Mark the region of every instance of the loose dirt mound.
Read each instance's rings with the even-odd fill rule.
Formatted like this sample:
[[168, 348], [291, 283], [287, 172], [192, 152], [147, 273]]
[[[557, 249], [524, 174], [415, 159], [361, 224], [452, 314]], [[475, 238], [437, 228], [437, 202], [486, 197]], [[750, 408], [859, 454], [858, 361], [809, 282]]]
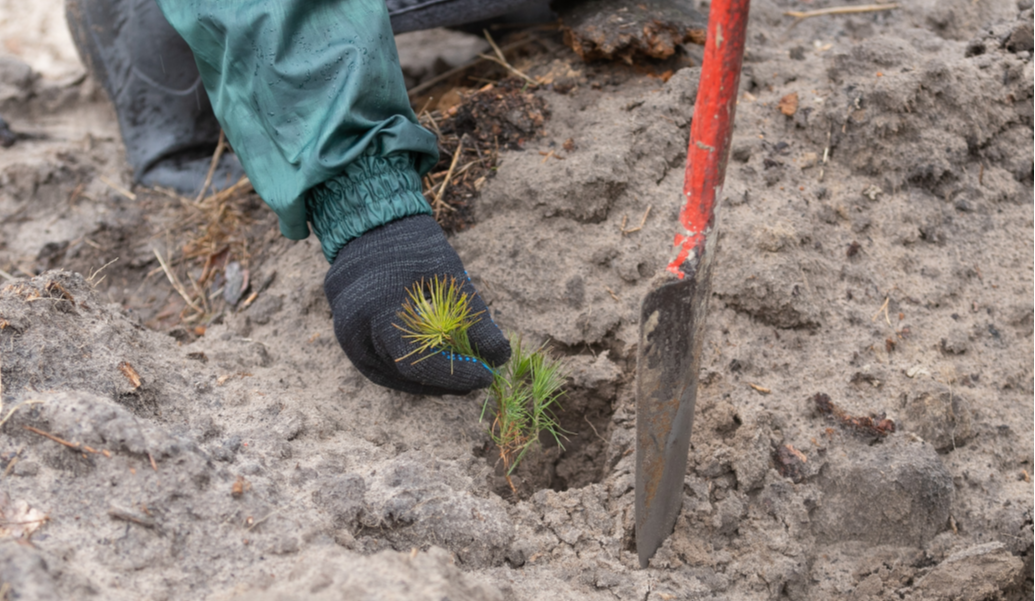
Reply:
[[[0, 153], [0, 269], [16, 278], [0, 291], [0, 418], [25, 401], [0, 428], [0, 597], [27, 599], [615, 599], [1031, 599], [1033, 427], [1032, 11], [1029, 3], [928, 2], [893, 11], [805, 20], [790, 30], [784, 2], [754, 2], [724, 204], [691, 454], [677, 528], [644, 571], [633, 552], [634, 370], [640, 298], [667, 264], [699, 71], [686, 54], [635, 67], [583, 63], [549, 34], [516, 67], [551, 84], [523, 91], [542, 117], [514, 150], [502, 147], [496, 171], [467, 199], [471, 225], [450, 238], [501, 326], [568, 357], [573, 373], [566, 450], [546, 447], [518, 475], [519, 496], [506, 492], [480, 415], [482, 396], [418, 398], [377, 388], [353, 370], [333, 338], [321, 281], [326, 266], [313, 239], [294, 244], [276, 237], [269, 215], [246, 202], [250, 299], [181, 324], [183, 304], [153, 255], [182, 256], [177, 204], [140, 189], [134, 199], [112, 186], [127, 181], [108, 110], [84, 86], [28, 77], [0, 106], [14, 130], [49, 133]], [[201, 276], [202, 264], [172, 262], [185, 285]]]

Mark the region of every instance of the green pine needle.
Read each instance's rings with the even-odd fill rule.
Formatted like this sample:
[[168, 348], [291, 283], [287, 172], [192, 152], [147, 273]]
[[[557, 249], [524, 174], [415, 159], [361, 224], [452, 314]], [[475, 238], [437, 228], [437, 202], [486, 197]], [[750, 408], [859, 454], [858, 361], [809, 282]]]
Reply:
[[553, 413], [560, 408], [560, 400], [564, 393], [563, 386], [566, 379], [562, 364], [549, 358], [543, 347], [527, 352], [520, 339], [512, 339], [512, 358], [506, 365], [498, 369], [482, 412], [483, 420], [488, 407], [492, 403], [495, 416], [489, 431], [493, 441], [499, 449], [508, 479], [522, 459], [539, 441], [540, 435], [544, 432], [549, 433], [563, 450], [561, 439], [563, 432]]
[[467, 334], [468, 329], [479, 321], [480, 313], [472, 313], [471, 296], [461, 290], [461, 286], [455, 278], [434, 276], [426, 286], [424, 280], [407, 291], [408, 298], [397, 315], [404, 325], [392, 324], [403, 332], [403, 338], [409, 340], [415, 348], [412, 352], [396, 360], [401, 361], [415, 355], [420, 356], [413, 363], [419, 362], [443, 350], [460, 355], [477, 356]]
[[[519, 338], [511, 338], [512, 356], [508, 363], [496, 369], [482, 412], [483, 421], [491, 405], [494, 416], [489, 429], [490, 437], [499, 449], [508, 484], [516, 491], [510, 476], [527, 453], [537, 445], [543, 432], [548, 433], [563, 450], [561, 442], [564, 432], [554, 415], [564, 394], [563, 388], [567, 375], [561, 363], [550, 358], [543, 347], [528, 351]], [[471, 296], [463, 292], [456, 278], [435, 276], [428, 282], [422, 281], [406, 292], [408, 297], [397, 316], [403, 325], [393, 324], [415, 348], [397, 362], [416, 355], [416, 363], [444, 350], [454, 354], [471, 356], [481, 359], [468, 338], [468, 329], [479, 321], [481, 313], [472, 313]]]

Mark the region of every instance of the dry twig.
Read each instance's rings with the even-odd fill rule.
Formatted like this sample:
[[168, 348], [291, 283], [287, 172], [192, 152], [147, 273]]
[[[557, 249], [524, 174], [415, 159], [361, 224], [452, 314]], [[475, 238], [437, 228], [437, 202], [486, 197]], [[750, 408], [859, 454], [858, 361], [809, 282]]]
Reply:
[[135, 390], [143, 384], [138, 373], [132, 365], [125, 361], [122, 361], [117, 367], [122, 374], [127, 378]]
[[157, 249], [152, 249], [163, 271], [174, 288], [184, 301], [193, 309], [200, 314], [204, 311], [188, 295], [177, 277], [169, 268]]
[[816, 409], [820, 414], [832, 416], [843, 426], [851, 428], [857, 431], [882, 437], [895, 432], [896, 428], [893, 420], [887, 418], [884, 413], [867, 416], [852, 416], [835, 404], [826, 393], [818, 393], [811, 398]]
[[[45, 401], [39, 400], [26, 400], [12, 407], [2, 419], [0, 419], [0, 427], [1, 429], [14, 414], [20, 408], [27, 405], [37, 404], [41, 404]], [[0, 398], [0, 411], [2, 411], [3, 404], [2, 403], [2, 398]], [[0, 393], [2, 393], [2, 386], [0, 386]]]
[[463, 148], [463, 138], [461, 137], [449, 168], [446, 174], [442, 184], [432, 204], [434, 210], [436, 221], [440, 216], [443, 207], [451, 211], [454, 209], [442, 201], [445, 191], [454, 172], [457, 163]]
[[257, 520], [254, 520], [244, 529], [249, 532], [253, 530], [260, 525], [268, 520], [272, 517], [280, 512], [282, 508], [278, 508], [273, 510]]
[[[473, 67], [481, 63], [486, 60], [491, 60], [479, 54], [479, 57], [457, 67], [450, 69], [445, 72], [419, 84], [408, 90], [408, 95], [411, 99], [416, 96], [451, 78], [456, 75]], [[532, 36], [523, 40], [507, 45], [501, 49], [501, 53], [506, 53], [523, 46], [532, 41], [538, 40], [537, 37]], [[423, 110], [417, 113], [419, 116]]]
[[831, 15], [849, 14], [853, 14], [884, 11], [899, 8], [899, 4], [895, 3], [889, 4], [879, 4], [833, 7], [808, 11], [785, 11], [784, 15], [796, 18], [794, 25], [805, 19], [815, 17]]
[[153, 191], [161, 194], [175, 200], [188, 204], [190, 203], [190, 200], [184, 197], [179, 194], [174, 190], [166, 188], [159, 186], [155, 186], [150, 189]]
[[806, 455], [801, 451], [795, 448], [791, 443], [788, 443], [783, 446], [799, 460], [803, 463], [807, 463], [808, 459]]
[[105, 269], [120, 259], [117, 257], [110, 261], [99, 268], [93, 271], [86, 279], [87, 283], [90, 283], [94, 287], [100, 284], [106, 276], [102, 276], [98, 281], [94, 282], [94, 279]]
[[642, 230], [648, 217], [650, 212], [652, 209], [652, 205], [649, 205], [642, 217], [640, 222], [638, 226], [630, 229], [625, 229], [625, 225], [626, 221], [623, 215], [623, 220], [621, 232], [623, 236], [624, 235], [636, 232]]
[[441, 138], [442, 134], [437, 122], [433, 116], [430, 112], [425, 111], [422, 115], [427, 117], [431, 129], [433, 129], [438, 137]]
[[137, 199], [136, 195], [132, 192], [122, 187], [106, 177], [102, 175], [98, 178], [104, 183], [120, 194], [132, 201], [136, 201]]
[[204, 293], [192, 276], [191, 276], [189, 272], [186, 275], [194, 291], [196, 298], [201, 301], [204, 315], [207, 315], [211, 313], [208, 296]]
[[237, 311], [238, 312], [242, 311], [248, 307], [258, 298], [259, 292], [254, 290], [241, 304]]
[[891, 297], [887, 295], [882, 305], [872, 317], [870, 322], [875, 322], [879, 316], [883, 313], [886, 321], [889, 326], [892, 325], [888, 313], [888, 309], [890, 298]]
[[522, 72], [513, 67], [506, 59], [503, 52], [495, 42], [487, 30], [483, 30], [484, 35], [496, 54], [496, 58], [488, 55], [482, 54], [478, 55], [487, 60], [497, 63], [524, 80], [532, 86], [538, 86], [538, 82], [532, 79]]
[[478, 56], [480, 56], [485, 59], [498, 64], [504, 67], [512, 73], [526, 81], [529, 85], [536, 86], [539, 84], [525, 74], [515, 68], [507, 62], [484, 54]]
[[[833, 128], [833, 123], [827, 134], [825, 147], [823, 153], [818, 179], [821, 183], [824, 180], [827, 165], [829, 161]], [[850, 103], [843, 120], [840, 133], [845, 134], [847, 131], [847, 126], [854, 110], [859, 110], [861, 107], [860, 102], [862, 97], [858, 96]]]
[[108, 512], [109, 516], [113, 518], [134, 523], [149, 528], [153, 528], [157, 525], [154, 519], [148, 516], [122, 509], [112, 506]]
[[83, 451], [96, 454], [101, 452], [87, 445], [80, 443], [73, 443], [63, 439], [45, 431], [27, 425], [23, 425], [24, 429], [40, 435], [74, 450]]
[[211, 199], [216, 202], [222, 202], [239, 193], [246, 193], [251, 191], [254, 189], [250, 181], [247, 176], [243, 176], [235, 184], [216, 194], [211, 196]]
[[419, 116], [426, 112], [427, 112], [428, 107], [434, 99], [434, 97], [429, 97], [425, 102], [421, 109], [417, 111], [417, 115]]
[[219, 137], [204, 183], [199, 192], [194, 202], [199, 203], [204, 198], [205, 194], [212, 182], [213, 177], [219, 161], [226, 147], [225, 140], [225, 133], [221, 129]]
[[600, 440], [605, 444], [609, 444], [609, 441], [600, 435], [594, 424], [588, 420], [588, 415], [584, 414], [583, 417], [585, 422], [589, 425], [593, 432], [597, 437]]

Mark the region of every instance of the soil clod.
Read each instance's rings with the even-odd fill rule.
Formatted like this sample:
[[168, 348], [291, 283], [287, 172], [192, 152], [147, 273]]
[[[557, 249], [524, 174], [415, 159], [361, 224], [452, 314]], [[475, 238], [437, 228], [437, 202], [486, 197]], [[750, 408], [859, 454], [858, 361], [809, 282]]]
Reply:
[[789, 478], [796, 483], [801, 482], [805, 477], [804, 464], [807, 463], [807, 457], [788, 443], [788, 444], [776, 447], [773, 452], [773, 460], [780, 475]]
[[666, 59], [673, 55], [679, 45], [690, 43], [704, 45], [707, 19], [688, 5], [656, 0], [605, 0], [591, 3], [571, 3], [571, 8], [559, 7], [565, 43], [584, 60], [620, 60], [630, 65], [643, 58]]

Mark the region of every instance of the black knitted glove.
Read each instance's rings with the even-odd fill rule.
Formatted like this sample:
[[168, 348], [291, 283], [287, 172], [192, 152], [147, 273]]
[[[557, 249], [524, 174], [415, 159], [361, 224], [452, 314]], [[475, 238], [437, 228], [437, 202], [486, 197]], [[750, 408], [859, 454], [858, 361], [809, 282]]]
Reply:
[[451, 276], [463, 284], [463, 290], [472, 296], [472, 308], [475, 313], [481, 312], [480, 319], [468, 332], [470, 342], [492, 367], [505, 363], [510, 357], [510, 343], [491, 319], [484, 303], [473, 287], [458, 256], [448, 243], [440, 227], [430, 215], [418, 215], [400, 219], [367, 232], [342, 248], [325, 278], [325, 291], [333, 312], [335, 333], [342, 348], [360, 372], [375, 383], [401, 391], [418, 394], [461, 394], [491, 385], [492, 375], [490, 367], [473, 358], [436, 354], [414, 364], [415, 356], [396, 361], [412, 352], [414, 348], [392, 323], [401, 323], [397, 316], [412, 284], [438, 276]]

